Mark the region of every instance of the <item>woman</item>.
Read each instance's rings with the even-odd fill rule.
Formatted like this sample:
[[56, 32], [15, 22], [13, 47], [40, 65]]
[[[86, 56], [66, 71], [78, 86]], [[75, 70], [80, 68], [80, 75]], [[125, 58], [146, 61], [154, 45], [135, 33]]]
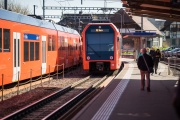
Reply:
[[161, 53], [159, 49], [157, 49], [154, 56], [154, 64], [155, 74], [157, 74], [158, 65], [161, 57]]

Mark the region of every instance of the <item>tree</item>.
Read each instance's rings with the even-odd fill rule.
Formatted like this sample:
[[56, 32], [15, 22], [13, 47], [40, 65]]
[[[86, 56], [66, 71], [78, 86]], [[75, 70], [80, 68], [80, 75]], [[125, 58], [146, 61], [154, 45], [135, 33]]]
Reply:
[[[8, 3], [7, 8], [8, 10], [19, 13], [26, 15], [27, 15], [31, 12], [30, 11], [27, 6], [23, 6], [19, 3], [14, 2], [14, 0], [7, 0], [7, 5]], [[4, 5], [4, 0], [0, 0], [0, 8], [4, 9], [5, 8]]]

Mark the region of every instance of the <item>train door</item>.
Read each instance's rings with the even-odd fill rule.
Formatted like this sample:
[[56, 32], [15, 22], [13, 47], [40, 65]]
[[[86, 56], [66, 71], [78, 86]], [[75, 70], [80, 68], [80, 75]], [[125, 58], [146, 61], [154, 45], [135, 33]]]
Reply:
[[16, 32], [13, 32], [13, 81], [12, 79], [13, 82], [18, 81], [18, 80], [20, 77], [20, 56], [21, 58], [20, 53], [20, 47], [21, 49], [20, 44], [20, 33]]
[[46, 36], [42, 36], [42, 74], [45, 74], [46, 72]]

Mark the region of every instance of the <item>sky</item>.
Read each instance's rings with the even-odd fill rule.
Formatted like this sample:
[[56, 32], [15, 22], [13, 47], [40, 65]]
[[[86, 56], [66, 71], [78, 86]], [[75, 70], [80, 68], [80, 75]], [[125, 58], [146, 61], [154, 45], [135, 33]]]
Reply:
[[[121, 0], [83, 0], [83, 4], [81, 6], [81, 0], [45, 0], [45, 6], [52, 6], [69, 7], [103, 7], [118, 8], [122, 8], [122, 5]], [[23, 6], [28, 7], [32, 15], [34, 12], [34, 5], [38, 6], [35, 8], [36, 15], [43, 15], [43, 11], [42, 8], [43, 4], [43, 0], [13, 0], [17, 3], [21, 4]], [[66, 10], [67, 11], [57, 10], [46, 10], [45, 13], [45, 15], [61, 15], [63, 11], [64, 14], [69, 13], [75, 13], [74, 11]], [[102, 11], [83, 11], [83, 13], [102, 13]], [[54, 19], [56, 22], [60, 20], [58, 19]], [[79, 13], [79, 11], [76, 11], [76, 13]]]

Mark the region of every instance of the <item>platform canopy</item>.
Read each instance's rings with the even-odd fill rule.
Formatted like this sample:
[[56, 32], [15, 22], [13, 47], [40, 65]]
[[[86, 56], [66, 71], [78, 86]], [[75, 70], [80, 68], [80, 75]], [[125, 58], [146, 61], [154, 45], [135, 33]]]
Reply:
[[[143, 17], [143, 20], [141, 17], [137, 16], [132, 16], [132, 20], [143, 30], [135, 30], [133, 31], [132, 29], [132, 32], [124, 36], [123, 38], [131, 38], [144, 37], [148, 38], [148, 37], [152, 38], [154, 37], [163, 36], [162, 32], [157, 29], [147, 18], [148, 17]], [[143, 25], [142, 23], [143, 21]]]
[[149, 38], [147, 37], [153, 38], [151, 37], [156, 37], [156, 32], [140, 31], [136, 31], [132, 33], [130, 33], [128, 34], [123, 37], [124, 38], [133, 38], [144, 37]]
[[180, 0], [121, 0], [123, 4], [123, 8], [124, 6], [126, 9], [126, 11], [128, 11], [133, 15], [146, 17], [153, 18], [162, 19], [172, 21], [180, 21]]

